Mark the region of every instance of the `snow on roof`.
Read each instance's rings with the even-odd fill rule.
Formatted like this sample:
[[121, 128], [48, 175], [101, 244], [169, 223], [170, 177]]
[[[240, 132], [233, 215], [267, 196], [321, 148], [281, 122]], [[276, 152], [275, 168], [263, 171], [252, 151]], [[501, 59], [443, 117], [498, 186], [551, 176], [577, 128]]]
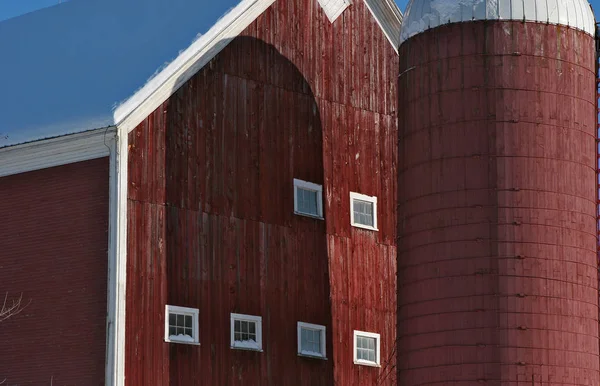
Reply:
[[[239, 0], [73, 0], [52, 7], [0, 22], [0, 50], [2, 57], [0, 76], [0, 148], [22, 143], [115, 125], [114, 109], [144, 86], [157, 72], [174, 59], [196, 39], [209, 31], [218, 20], [240, 2]], [[241, 0], [248, 3], [253, 0]]]
[[445, 24], [478, 20], [513, 20], [530, 21], [564, 25], [579, 29], [593, 35], [595, 31], [595, 22], [594, 15], [588, 0], [437, 0], [411, 0], [405, 13], [401, 30], [400, 42], [402, 43], [410, 37], [429, 29]]

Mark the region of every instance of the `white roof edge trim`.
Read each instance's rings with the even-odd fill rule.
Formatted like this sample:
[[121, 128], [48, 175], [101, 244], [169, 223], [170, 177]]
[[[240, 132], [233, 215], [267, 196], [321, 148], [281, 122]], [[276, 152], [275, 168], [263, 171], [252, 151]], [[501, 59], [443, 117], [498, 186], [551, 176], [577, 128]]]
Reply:
[[73, 134], [69, 134], [47, 139], [43, 139], [23, 144], [16, 145], [0, 149], [0, 177], [2, 177], [79, 162], [110, 156], [111, 146], [116, 134], [116, 127], [106, 127]]
[[318, 0], [318, 2], [321, 7], [331, 23], [334, 23], [341, 14], [352, 4], [352, 0]]
[[566, 26], [583, 31], [593, 36], [595, 35], [595, 18], [591, 6], [587, 0], [446, 0], [411, 0], [407, 7], [400, 33], [400, 44], [415, 35], [442, 25], [453, 23], [481, 20], [513, 20], [527, 22], [535, 22]]
[[127, 132], [131, 131], [212, 59], [246, 28], [273, 4], [277, 0], [244, 0], [224, 16], [205, 34], [200, 37], [185, 50], [172, 62], [131, 97], [118, 107], [114, 112], [114, 121], [119, 128], [126, 128]]
[[400, 42], [400, 35], [403, 16], [395, 1], [391, 0], [365, 0], [365, 4], [377, 22], [396, 52], [398, 53]]

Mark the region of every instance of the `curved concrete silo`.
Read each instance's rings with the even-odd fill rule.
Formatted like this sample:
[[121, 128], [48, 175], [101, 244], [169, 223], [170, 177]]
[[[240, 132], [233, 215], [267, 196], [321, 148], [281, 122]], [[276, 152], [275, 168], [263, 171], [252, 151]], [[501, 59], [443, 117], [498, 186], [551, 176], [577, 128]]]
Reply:
[[598, 278], [596, 248], [596, 115], [594, 16], [587, 0], [412, 0], [403, 20], [399, 83], [399, 125], [398, 364], [400, 385], [600, 385], [598, 326]]

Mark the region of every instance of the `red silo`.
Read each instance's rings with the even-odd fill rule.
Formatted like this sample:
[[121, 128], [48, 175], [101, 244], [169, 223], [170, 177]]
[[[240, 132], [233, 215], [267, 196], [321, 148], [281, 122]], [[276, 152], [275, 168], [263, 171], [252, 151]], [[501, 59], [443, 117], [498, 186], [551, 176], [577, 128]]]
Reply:
[[594, 17], [587, 0], [411, 0], [403, 22], [399, 80], [398, 339], [398, 379], [401, 386], [426, 385], [600, 385], [598, 325], [598, 277], [596, 249], [596, 114]]

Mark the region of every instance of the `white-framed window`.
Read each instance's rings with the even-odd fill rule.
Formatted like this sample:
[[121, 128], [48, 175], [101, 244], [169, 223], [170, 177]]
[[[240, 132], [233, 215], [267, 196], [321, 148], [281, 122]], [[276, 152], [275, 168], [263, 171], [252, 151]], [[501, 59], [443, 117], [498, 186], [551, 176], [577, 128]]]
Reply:
[[323, 219], [322, 187], [322, 185], [317, 184], [297, 179], [294, 179], [294, 213], [300, 215], [308, 216], [316, 218]]
[[231, 348], [262, 351], [262, 318], [258, 316], [231, 313]]
[[297, 322], [298, 338], [297, 336], [298, 344], [298, 355], [326, 359], [326, 327], [322, 325], [313, 324], [301, 322]]
[[351, 225], [353, 226], [371, 230], [378, 230], [377, 225], [377, 197], [373, 196], [369, 196], [353, 192], [350, 192], [350, 203]]
[[354, 330], [354, 364], [373, 366], [380, 366], [380, 334]]
[[195, 308], [182, 307], [170, 305], [166, 305], [165, 310], [165, 341], [173, 343], [194, 344], [199, 344], [199, 335], [198, 322], [199, 310]]

